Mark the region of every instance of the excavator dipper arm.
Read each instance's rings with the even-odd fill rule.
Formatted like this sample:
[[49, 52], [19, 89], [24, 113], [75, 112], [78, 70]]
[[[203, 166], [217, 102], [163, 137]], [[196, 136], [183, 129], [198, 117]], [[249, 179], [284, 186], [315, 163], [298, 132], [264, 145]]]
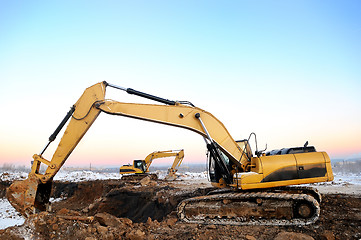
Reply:
[[166, 177], [164, 178], [167, 180], [171, 180], [171, 181], [176, 179], [176, 173], [182, 162], [184, 157], [184, 150], [182, 150], [178, 152], [171, 167], [171, 168], [168, 169], [168, 173]]
[[[52, 179], [60, 169], [95, 120], [101, 111], [93, 106], [96, 101], [103, 100], [105, 95], [105, 89], [106, 85], [103, 83], [98, 83], [86, 89], [83, 94], [71, 109], [70, 114], [67, 115], [56, 130], [49, 138], [49, 142], [38, 156], [36, 153], [33, 157], [34, 160], [31, 171], [27, 179], [23, 181], [15, 181], [8, 189], [7, 194], [7, 198], [17, 211], [19, 211], [22, 215], [27, 216], [35, 212], [36, 209], [41, 210], [46, 210], [49, 201], [52, 183]], [[51, 161], [44, 159], [42, 155], [51, 142], [54, 140], [70, 116], [72, 117], [55, 152], [52, 157]], [[41, 163], [47, 165], [47, 168], [44, 174], [40, 173], [40, 169]]]

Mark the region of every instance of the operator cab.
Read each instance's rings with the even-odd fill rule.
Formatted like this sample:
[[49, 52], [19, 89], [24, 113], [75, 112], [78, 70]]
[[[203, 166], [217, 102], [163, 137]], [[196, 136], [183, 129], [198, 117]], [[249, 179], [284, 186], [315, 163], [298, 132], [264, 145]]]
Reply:
[[134, 167], [142, 170], [143, 173], [146, 172], [147, 168], [146, 170], [146, 164], [144, 160], [134, 160]]
[[218, 146], [210, 144], [207, 144], [207, 147], [208, 169], [210, 181], [214, 183], [219, 183], [220, 179], [222, 178], [228, 183], [232, 182], [232, 177], [230, 173], [231, 166], [231, 162], [229, 158], [224, 154]]

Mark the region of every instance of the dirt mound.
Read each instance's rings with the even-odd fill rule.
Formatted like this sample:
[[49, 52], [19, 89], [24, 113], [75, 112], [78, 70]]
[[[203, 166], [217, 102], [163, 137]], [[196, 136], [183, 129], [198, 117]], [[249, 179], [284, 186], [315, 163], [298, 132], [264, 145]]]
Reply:
[[232, 226], [188, 224], [178, 221], [175, 212], [176, 207], [183, 199], [205, 194], [214, 189], [209, 185], [195, 181], [191, 183], [183, 182], [171, 183], [160, 181], [149, 181], [141, 183], [128, 182], [119, 180], [108, 180], [106, 181], [93, 181], [77, 183], [69, 183], [55, 182], [53, 186], [52, 197], [65, 197], [65, 200], [53, 203], [53, 212], [44, 212], [32, 215], [22, 226], [8, 228], [0, 231], [0, 239], [77, 239], [91, 240], [96, 239], [249, 239], [314, 239], [318, 240], [343, 239], [361, 239], [361, 196], [343, 195], [323, 195], [320, 219], [314, 224], [301, 227], [255, 226]]
[[63, 208], [80, 211], [89, 215], [93, 215], [104, 212], [111, 214], [117, 217], [125, 217], [130, 219], [135, 222], [145, 222], [150, 218], [154, 220], [162, 221], [166, 216], [176, 209], [179, 202], [186, 198], [203, 195], [215, 188], [196, 188], [182, 189], [169, 186], [167, 181], [154, 181], [150, 180], [146, 182], [141, 182], [137, 183], [133, 181], [113, 180], [105, 180], [103, 181], [94, 181], [75, 183], [68, 183], [54, 182], [52, 197], [65, 197], [66, 200], [52, 204], [52, 209], [55, 212]]

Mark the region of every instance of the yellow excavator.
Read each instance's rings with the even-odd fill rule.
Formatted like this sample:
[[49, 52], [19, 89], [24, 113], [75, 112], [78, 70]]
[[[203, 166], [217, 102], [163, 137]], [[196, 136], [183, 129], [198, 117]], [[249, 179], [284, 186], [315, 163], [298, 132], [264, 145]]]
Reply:
[[[290, 186], [296, 185], [330, 181], [334, 180], [330, 160], [326, 152], [317, 152], [315, 148], [306, 144], [300, 147], [294, 147], [266, 152], [257, 149], [257, 140], [254, 133], [250, 134], [249, 138], [241, 141], [235, 141], [222, 123], [210, 113], [200, 108], [196, 107], [189, 101], [173, 101], [128, 88], [110, 84], [104, 81], [87, 88], [79, 99], [71, 108], [64, 119], [49, 138], [49, 141], [41, 152], [33, 156], [34, 161], [27, 180], [16, 181], [8, 188], [7, 198], [17, 211], [26, 216], [38, 211], [43, 211], [47, 209], [49, 201], [53, 178], [65, 162], [82, 138], [101, 112], [154, 122], [187, 129], [199, 134], [203, 137], [207, 147], [207, 155], [209, 178], [213, 186], [219, 189], [206, 195], [187, 199], [179, 203], [177, 211], [180, 220], [191, 223], [210, 224], [255, 225], [303, 225], [313, 223], [319, 218], [321, 195], [315, 190], [306, 186]], [[106, 87], [112, 87], [128, 93], [156, 101], [162, 104], [150, 104], [128, 103], [105, 99]], [[69, 119], [67, 127], [51, 160], [44, 159], [43, 154], [49, 145], [55, 138]], [[255, 155], [251, 151], [250, 140], [253, 135], [256, 143]], [[39, 172], [41, 164], [48, 165], [44, 173]]]
[[158, 175], [149, 173], [149, 168], [154, 159], [162, 158], [171, 157], [175, 156], [175, 158], [171, 168], [168, 169], [168, 173], [165, 179], [168, 180], [173, 180], [176, 178], [176, 174], [177, 170], [181, 163], [184, 157], [184, 150], [183, 149], [179, 150], [157, 151], [151, 153], [143, 160], [134, 160], [132, 165], [128, 164], [129, 165], [124, 165], [120, 167], [120, 174], [131, 174], [122, 176], [122, 179], [127, 180], [140, 180], [147, 176], [154, 180], [158, 179]]

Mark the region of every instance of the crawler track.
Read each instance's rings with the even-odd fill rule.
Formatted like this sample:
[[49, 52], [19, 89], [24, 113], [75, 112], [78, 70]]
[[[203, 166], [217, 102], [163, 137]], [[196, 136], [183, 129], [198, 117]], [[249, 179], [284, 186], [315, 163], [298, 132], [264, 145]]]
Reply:
[[189, 223], [206, 224], [235, 225], [277, 225], [281, 226], [294, 225], [307, 225], [313, 223], [318, 219], [320, 212], [319, 202], [315, 198], [308, 194], [299, 193], [275, 192], [260, 191], [258, 192], [246, 192], [238, 193], [232, 192], [192, 198], [182, 201], [178, 206], [178, 215], [181, 220]]

